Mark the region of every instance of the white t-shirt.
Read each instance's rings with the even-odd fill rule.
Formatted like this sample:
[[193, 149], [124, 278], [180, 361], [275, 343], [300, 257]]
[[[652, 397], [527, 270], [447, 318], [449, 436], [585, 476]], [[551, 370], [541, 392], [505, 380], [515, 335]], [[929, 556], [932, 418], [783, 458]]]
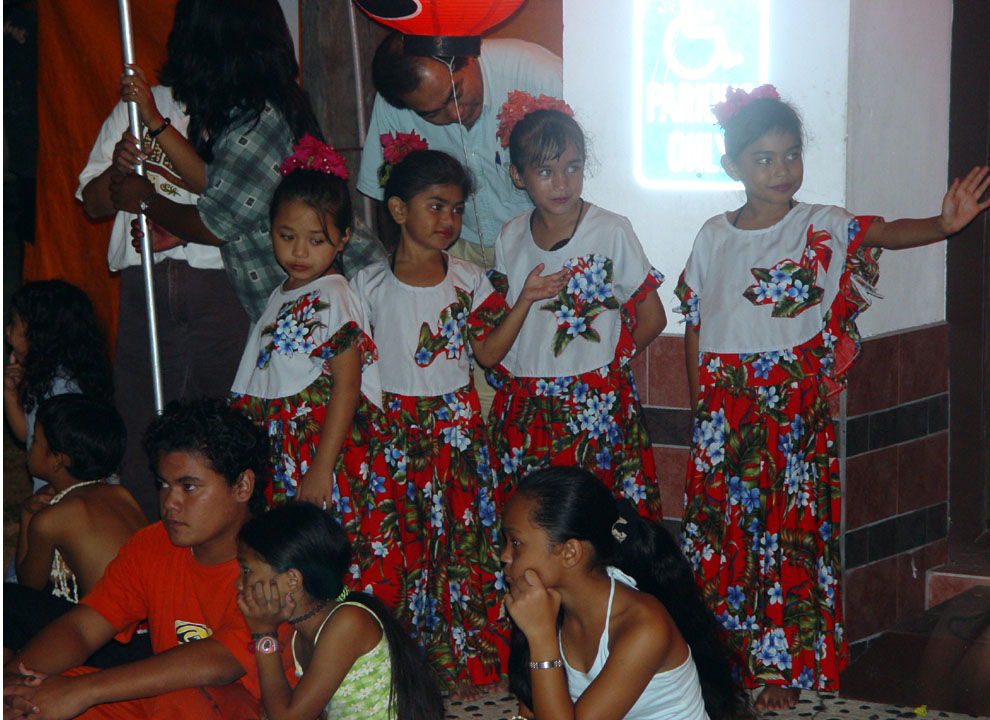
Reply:
[[434, 125], [408, 109], [396, 109], [378, 95], [375, 99], [357, 181], [357, 190], [370, 197], [381, 200], [384, 190], [379, 186], [377, 173], [383, 162], [380, 135], [392, 132], [404, 133], [415, 132], [426, 139], [430, 149], [446, 152], [468, 167], [478, 188], [468, 200], [460, 236], [467, 242], [479, 244], [478, 219], [486, 247], [492, 247], [503, 223], [533, 206], [527, 194], [513, 185], [509, 173], [509, 154], [496, 137], [499, 122], [497, 116], [509, 93], [516, 90], [525, 91], [537, 96], [544, 94], [562, 98], [562, 67], [560, 58], [538, 45], [514, 39], [487, 39], [482, 42], [479, 60], [484, 92], [482, 113], [469, 130], [457, 124]]
[[698, 298], [700, 316], [699, 351], [719, 353], [748, 353], [766, 352], [799, 346], [822, 331], [825, 316], [837, 294], [844, 269], [849, 241], [859, 229], [858, 220], [841, 207], [797, 203], [777, 224], [767, 228], [751, 230], [734, 228], [725, 213], [710, 218], [699, 231], [685, 269], [684, 280]]
[[[87, 164], [79, 176], [79, 184], [74, 196], [81, 201], [83, 188], [111, 165], [113, 149], [129, 126], [127, 103], [118, 102], [104, 123], [90, 154]], [[145, 164], [147, 178], [153, 183], [158, 193], [180, 204], [196, 205], [199, 196], [187, 190], [157, 141], [147, 138], [148, 129], [144, 128], [144, 149], [148, 157]], [[130, 224], [136, 215], [119, 211], [115, 217], [108, 248], [108, 264], [111, 272], [141, 264], [141, 255], [131, 245]], [[185, 260], [193, 267], [203, 269], [223, 269], [219, 248], [201, 244], [191, 243], [154, 254], [155, 262], [168, 258]], [[188, 120], [184, 107], [173, 99], [170, 87], [154, 86], [152, 92], [160, 114], [172, 120], [172, 126], [185, 136], [187, 130]]]
[[383, 390], [388, 392], [417, 397], [437, 396], [454, 391], [468, 384], [471, 376], [471, 360], [467, 324], [467, 317], [495, 291], [481, 268], [470, 262], [449, 256], [446, 278], [434, 287], [415, 287], [397, 280], [385, 260], [362, 269], [352, 281], [354, 289], [365, 302], [370, 321], [381, 348], [380, 371]]
[[[360, 299], [342, 275], [332, 275], [319, 278], [300, 288], [284, 291], [280, 285], [274, 290], [262, 315], [253, 325], [231, 391], [263, 399], [274, 399], [294, 396], [308, 387], [324, 373], [324, 359], [336, 354], [327, 344], [340, 329], [352, 322], [371, 339], [371, 331]], [[372, 360], [362, 367], [361, 392], [370, 402], [382, 408], [378, 361]]]
[[501, 364], [516, 377], [560, 377], [580, 374], [609, 365], [613, 361], [621, 330], [620, 306], [632, 298], [650, 273], [655, 273], [627, 218], [590, 204], [587, 212], [570, 241], [563, 247], [554, 251], [543, 250], [536, 245], [530, 229], [531, 211], [515, 217], [504, 226], [496, 244], [494, 270], [507, 276], [509, 287], [507, 301], [510, 306], [514, 305], [530, 272], [540, 263], [545, 263], [543, 275], [555, 273], [565, 266], [573, 270], [567, 286], [555, 299], [534, 302], [514, 343]]

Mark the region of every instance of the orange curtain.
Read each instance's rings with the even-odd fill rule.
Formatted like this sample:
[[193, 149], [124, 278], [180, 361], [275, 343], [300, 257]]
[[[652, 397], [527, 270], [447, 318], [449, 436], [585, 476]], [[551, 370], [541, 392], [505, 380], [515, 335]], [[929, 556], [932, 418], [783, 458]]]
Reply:
[[[38, 119], [39, 141], [35, 243], [25, 249], [24, 280], [61, 278], [80, 286], [91, 297], [112, 349], [114, 343], [119, 292], [117, 279], [107, 269], [106, 252], [112, 221], [90, 221], [74, 196], [78, 178], [103, 122], [119, 98], [119, 78], [122, 68], [118, 13], [116, 0], [39, 0], [38, 5]], [[165, 40], [172, 23], [175, 0], [131, 0], [136, 58], [150, 76], [165, 60]]]

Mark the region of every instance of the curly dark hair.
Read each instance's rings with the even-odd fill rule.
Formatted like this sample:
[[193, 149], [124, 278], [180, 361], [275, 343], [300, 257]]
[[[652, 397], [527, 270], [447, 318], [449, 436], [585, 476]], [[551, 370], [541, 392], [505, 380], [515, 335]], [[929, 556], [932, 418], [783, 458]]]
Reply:
[[50, 394], [57, 375], [74, 382], [81, 393], [97, 399], [109, 401], [113, 395], [110, 366], [105, 349], [105, 341], [95, 317], [91, 301], [80, 288], [62, 280], [47, 280], [27, 283], [17, 290], [11, 298], [11, 311], [24, 323], [28, 349], [25, 361], [25, 373], [22, 389], [22, 400], [25, 410], [29, 411]]
[[265, 490], [268, 464], [268, 436], [243, 413], [230, 407], [220, 399], [203, 397], [188, 401], [173, 401], [166, 406], [162, 414], [152, 421], [144, 436], [143, 443], [153, 475], [158, 475], [158, 464], [162, 455], [169, 452], [197, 453], [206, 459], [211, 469], [224, 477], [229, 485], [233, 486], [244, 471], [251, 470], [255, 475], [254, 490], [248, 506], [252, 516], [263, 512], [266, 506]]
[[188, 136], [199, 154], [208, 162], [212, 160], [213, 141], [232, 123], [255, 123], [268, 102], [285, 117], [297, 140], [307, 133], [322, 139], [322, 134], [307, 95], [298, 84], [299, 70], [291, 37], [282, 12], [276, 0], [179, 0], [176, 5], [174, 22], [166, 44], [168, 58], [158, 74], [161, 84], [171, 87], [174, 98], [185, 105], [189, 118]]

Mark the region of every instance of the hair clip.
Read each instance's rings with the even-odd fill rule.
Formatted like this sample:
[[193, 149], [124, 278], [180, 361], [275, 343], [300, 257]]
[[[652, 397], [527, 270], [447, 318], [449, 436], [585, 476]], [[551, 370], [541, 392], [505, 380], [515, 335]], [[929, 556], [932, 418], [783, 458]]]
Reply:
[[719, 125], [724, 129], [727, 122], [745, 106], [758, 99], [780, 99], [779, 93], [773, 85], [765, 84], [755, 88], [749, 93], [740, 88], [729, 87], [726, 92], [726, 99], [712, 106], [712, 111]]
[[500, 122], [496, 135], [500, 140], [503, 148], [508, 147], [512, 131], [517, 123], [527, 115], [537, 110], [555, 110], [570, 117], [574, 117], [574, 111], [566, 102], [561, 99], [544, 94], [536, 97], [526, 91], [516, 91], [509, 92], [507, 101], [503, 104], [497, 116]]
[[620, 543], [626, 540], [627, 534], [619, 528], [619, 526], [628, 524], [628, 521], [624, 518], [620, 516], [612, 525], [611, 532], [614, 538]]
[[298, 169], [313, 170], [336, 176], [344, 180], [348, 179], [348, 173], [345, 160], [341, 154], [333, 149], [331, 145], [322, 142], [306, 133], [296, 144], [293, 148], [293, 153], [284, 160], [279, 172], [285, 176]]

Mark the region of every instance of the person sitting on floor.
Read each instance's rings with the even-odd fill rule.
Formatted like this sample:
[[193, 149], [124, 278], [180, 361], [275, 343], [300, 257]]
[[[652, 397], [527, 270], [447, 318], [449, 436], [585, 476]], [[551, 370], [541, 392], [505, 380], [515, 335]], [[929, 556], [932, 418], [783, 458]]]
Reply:
[[[34, 427], [34, 440], [27, 454], [29, 473], [47, 483], [22, 506], [20, 532], [15, 559], [19, 584], [9, 583], [4, 586], [4, 648], [16, 652], [51, 621], [67, 612], [94, 586], [125, 541], [148, 522], [128, 489], [104, 481], [118, 468], [126, 441], [126, 430], [118, 412], [109, 404], [77, 394], [62, 394], [46, 399], [39, 405]], [[89, 660], [93, 666], [107, 667], [151, 654], [146, 641], [125, 645], [113, 643]]]
[[[249, 644], [249, 632], [236, 605], [237, 535], [245, 520], [264, 508], [263, 467], [267, 453], [267, 438], [248, 418], [218, 399], [171, 403], [149, 426], [144, 442], [158, 486], [162, 520], [137, 532], [122, 548], [93, 589], [76, 607], [46, 627], [5, 665], [4, 690], [5, 719], [41, 715], [46, 718], [214, 718], [228, 720], [258, 717], [260, 692], [256, 664]], [[106, 670], [75, 667], [116, 634], [128, 636], [143, 619], [148, 621], [154, 656]]]

